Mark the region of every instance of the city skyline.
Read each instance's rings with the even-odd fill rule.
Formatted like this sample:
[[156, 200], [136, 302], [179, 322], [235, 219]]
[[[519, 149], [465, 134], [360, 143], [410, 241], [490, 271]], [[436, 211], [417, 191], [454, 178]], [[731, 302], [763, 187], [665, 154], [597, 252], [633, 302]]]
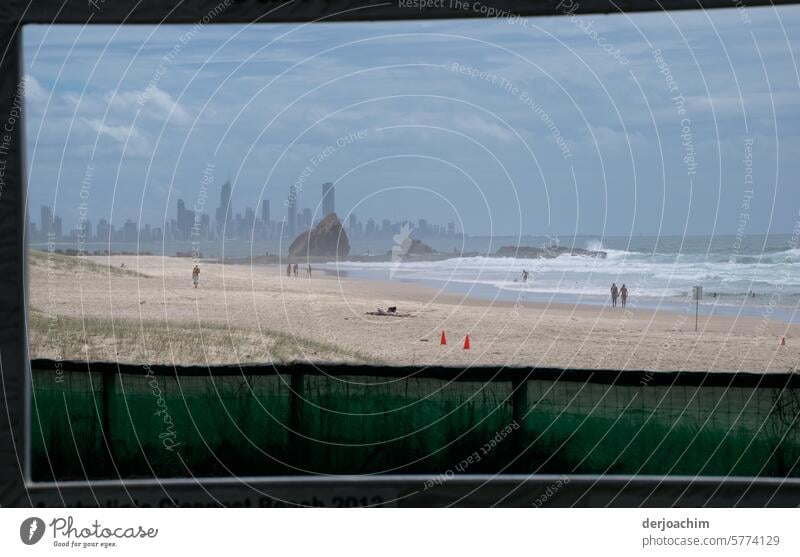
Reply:
[[[315, 203], [298, 202], [298, 219], [306, 206], [320, 213], [319, 183], [336, 183], [336, 204], [380, 220], [408, 215], [434, 222], [455, 220], [470, 235], [576, 234], [581, 235], [736, 234], [746, 198], [747, 234], [791, 232], [797, 219], [797, 182], [800, 175], [800, 107], [791, 45], [798, 44], [800, 11], [797, 7], [750, 10], [744, 41], [740, 14], [730, 9], [710, 13], [636, 14], [636, 33], [624, 15], [581, 18], [622, 56], [610, 56], [569, 17], [498, 21], [432, 21], [423, 23], [394, 22], [311, 25], [208, 26], [154, 77], [156, 69], [187, 29], [178, 25], [79, 28], [29, 25], [24, 29], [26, 136], [30, 205], [50, 205], [64, 219], [76, 217], [82, 181], [91, 167], [89, 204], [94, 215], [162, 224], [181, 197], [189, 208], [199, 194], [205, 167], [213, 167], [217, 185], [229, 174], [233, 204], [256, 206], [256, 200], [269, 199], [273, 213], [286, 201], [289, 184], [312, 184]], [[765, 67], [759, 53], [774, 53]]]
[[[321, 183], [321, 201], [324, 211], [315, 218], [310, 206], [297, 211], [298, 189], [295, 185], [289, 186], [285, 219], [272, 221], [270, 200], [260, 200], [260, 214], [257, 207], [244, 206], [244, 213], [235, 212], [231, 194], [232, 186], [226, 181], [219, 190], [219, 205], [214, 209], [215, 220], [211, 220], [209, 213], [187, 208], [185, 200], [181, 198], [176, 200], [175, 218], [166, 221], [162, 227], [149, 223], [140, 224], [128, 217], [121, 226], [116, 226], [106, 218], [100, 217], [96, 225], [81, 211], [81, 216], [65, 230], [65, 220], [48, 205], [41, 205], [39, 222], [32, 220], [28, 210], [28, 237], [31, 242], [59, 241], [84, 242], [120, 242], [197, 241], [203, 242], [221, 240], [259, 241], [285, 238], [291, 241], [298, 235], [312, 227], [330, 213], [336, 213], [334, 183], [328, 182]], [[394, 220], [384, 218], [378, 220], [372, 217], [362, 220], [353, 212], [349, 212], [346, 219], [336, 214], [351, 239], [390, 239], [406, 225], [420, 238], [435, 236], [453, 237], [458, 233], [453, 220], [444, 224], [430, 223], [425, 218]], [[46, 230], [42, 223], [50, 223]]]

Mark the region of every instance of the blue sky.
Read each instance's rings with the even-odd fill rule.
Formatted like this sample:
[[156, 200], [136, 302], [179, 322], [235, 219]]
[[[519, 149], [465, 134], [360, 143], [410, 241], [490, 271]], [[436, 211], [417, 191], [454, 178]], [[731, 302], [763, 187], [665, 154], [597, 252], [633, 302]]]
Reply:
[[223, 181], [232, 179], [234, 213], [271, 199], [273, 219], [281, 218], [289, 185], [301, 183], [298, 206], [319, 212], [321, 183], [337, 182], [337, 212], [365, 217], [458, 222], [470, 234], [734, 234], [744, 211], [747, 215], [746, 233], [790, 232], [800, 211], [800, 80], [796, 63], [800, 55], [800, 8], [789, 8], [547, 18], [518, 21], [490, 20], [294, 25], [128, 26], [27, 26], [24, 31], [29, 182], [28, 202], [36, 222], [39, 204], [54, 205], [69, 229], [85, 201], [93, 224], [103, 217], [120, 225], [128, 218], [157, 225], [174, 216], [178, 197], [192, 207], [207, 193], [206, 211], [213, 215]]

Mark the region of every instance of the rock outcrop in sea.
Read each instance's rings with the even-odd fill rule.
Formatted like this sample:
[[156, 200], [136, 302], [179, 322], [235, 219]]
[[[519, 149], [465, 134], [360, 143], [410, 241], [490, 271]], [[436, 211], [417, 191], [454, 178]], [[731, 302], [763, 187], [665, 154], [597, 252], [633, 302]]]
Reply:
[[503, 246], [497, 250], [495, 255], [501, 257], [510, 257], [530, 259], [547, 258], [554, 258], [566, 254], [576, 256], [583, 256], [605, 258], [608, 254], [604, 251], [598, 251], [579, 248], [560, 246], [555, 246], [543, 248], [528, 246]]
[[300, 234], [292, 243], [289, 248], [289, 257], [343, 257], [348, 255], [350, 251], [349, 239], [336, 214], [331, 212], [319, 222], [315, 227]]
[[422, 257], [432, 255], [436, 253], [434, 249], [425, 243], [417, 239], [406, 238], [402, 244], [394, 246], [392, 249], [387, 252], [387, 256], [403, 259], [417, 257]]

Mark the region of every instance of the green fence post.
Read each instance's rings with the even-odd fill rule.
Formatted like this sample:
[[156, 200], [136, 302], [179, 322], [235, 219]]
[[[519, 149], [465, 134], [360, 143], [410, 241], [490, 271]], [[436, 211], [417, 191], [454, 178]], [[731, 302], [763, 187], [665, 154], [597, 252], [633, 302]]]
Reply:
[[[520, 456], [520, 453], [525, 449], [526, 437], [524, 434], [525, 430], [525, 415], [528, 408], [528, 394], [527, 383], [530, 373], [512, 379], [512, 422], [517, 424], [518, 428], [513, 434], [513, 443], [515, 456]], [[523, 468], [526, 464], [524, 458], [516, 460], [516, 466]]]
[[302, 420], [304, 388], [304, 373], [292, 372], [290, 380], [289, 407], [289, 419], [288, 446], [289, 462], [294, 466], [300, 466], [301, 439], [300, 432], [302, 429]]
[[106, 473], [109, 474], [113, 473], [114, 454], [113, 449], [113, 441], [111, 431], [111, 411], [115, 377], [115, 372], [112, 370], [102, 370], [102, 396], [101, 400], [102, 410], [101, 423], [103, 438], [104, 438], [107, 452], [107, 460]]

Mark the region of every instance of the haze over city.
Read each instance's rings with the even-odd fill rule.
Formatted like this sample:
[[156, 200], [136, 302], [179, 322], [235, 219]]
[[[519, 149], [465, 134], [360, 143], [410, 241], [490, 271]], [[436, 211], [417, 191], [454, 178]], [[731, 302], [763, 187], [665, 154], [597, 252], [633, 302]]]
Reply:
[[[301, 209], [297, 207], [297, 189], [291, 185], [285, 206], [278, 207], [284, 214], [272, 215], [270, 200], [262, 200], [260, 208], [248, 207], [235, 211], [231, 199], [231, 184], [226, 182], [220, 189], [219, 204], [213, 212], [214, 218], [204, 211], [207, 200], [189, 209], [183, 199], [177, 199], [175, 216], [167, 220], [163, 226], [137, 222], [129, 218], [119, 226], [101, 217], [97, 223], [92, 222], [87, 212], [79, 214], [79, 220], [74, 227], [65, 230], [63, 217], [54, 213], [51, 206], [41, 205], [38, 220], [31, 219], [29, 211], [28, 236], [33, 243], [51, 243], [67, 241], [75, 243], [75, 247], [69, 249], [84, 251], [87, 243], [126, 243], [130, 244], [168, 241], [183, 241], [202, 242], [220, 240], [262, 241], [269, 240], [293, 240], [298, 234], [310, 229], [327, 216], [336, 212], [334, 183], [322, 183], [321, 210], [316, 214], [308, 207]], [[455, 238], [456, 230], [454, 221], [444, 224], [430, 223], [425, 219], [397, 221], [383, 219], [379, 222], [369, 216], [361, 220], [351, 211], [344, 224], [348, 237], [357, 240], [391, 240], [404, 226], [413, 230], [416, 238], [442, 237]]]
[[[565, 234], [734, 234], [738, 229], [743, 199], [750, 195], [746, 233], [790, 232], [797, 217], [795, 208], [775, 201], [797, 188], [800, 125], [795, 90], [799, 81], [792, 62], [800, 20], [794, 7], [775, 13], [768, 9], [737, 11], [637, 15], [635, 28], [622, 16], [522, 20], [515, 24], [499, 20], [358, 24], [226, 26], [46, 27], [25, 27], [26, 104], [31, 213], [47, 204], [72, 228], [84, 200], [94, 224], [102, 218], [121, 229], [128, 220], [166, 229], [174, 217], [178, 198], [193, 209], [208, 181], [206, 214], [213, 223], [222, 184], [231, 181], [234, 212], [259, 211], [266, 199], [276, 222], [285, 216], [288, 191], [295, 184], [299, 214], [309, 207], [315, 221], [322, 215], [320, 188], [323, 182], [335, 182], [338, 214], [346, 222], [351, 211], [362, 220], [450, 223], [472, 235]], [[585, 28], [588, 23], [624, 57], [600, 49]], [[711, 23], [720, 37], [707, 33]]]

